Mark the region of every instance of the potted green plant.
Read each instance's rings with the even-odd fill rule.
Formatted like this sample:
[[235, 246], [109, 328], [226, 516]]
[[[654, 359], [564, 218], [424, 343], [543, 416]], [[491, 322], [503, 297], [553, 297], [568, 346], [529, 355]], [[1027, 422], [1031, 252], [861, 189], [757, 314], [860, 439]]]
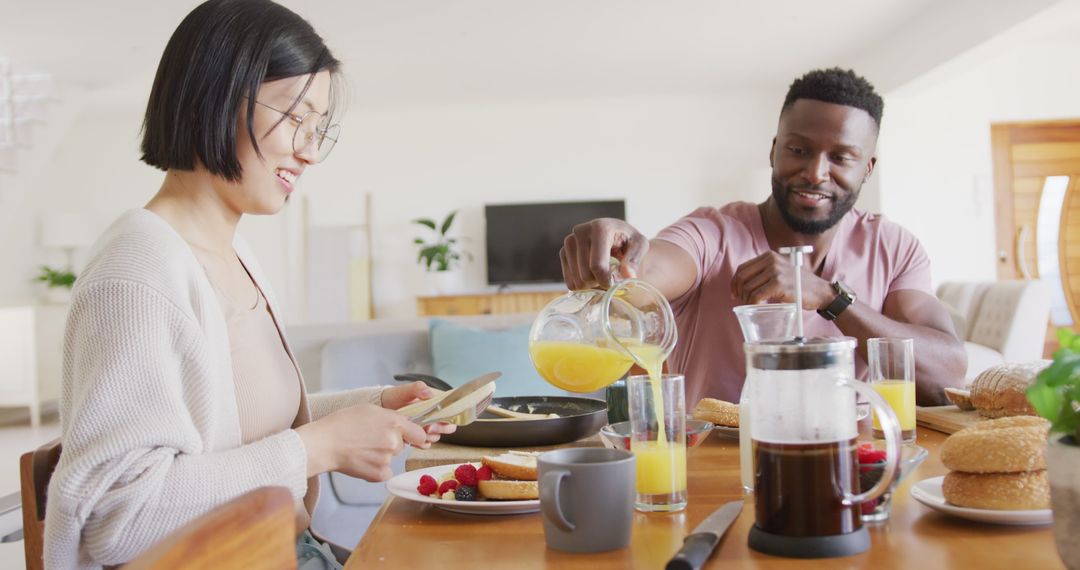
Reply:
[[439, 223], [432, 219], [426, 218], [419, 218], [411, 221], [428, 229], [432, 235], [427, 238], [421, 237], [416, 237], [413, 242], [418, 248], [418, 256], [417, 261], [429, 272], [434, 273], [435, 279], [435, 287], [438, 293], [446, 293], [448, 288], [447, 280], [453, 277], [452, 270], [460, 266], [463, 259], [471, 259], [471, 255], [462, 248], [457, 238], [449, 236], [449, 232], [457, 214], [456, 210], [451, 212]]
[[1054, 353], [1052, 364], [1041, 372], [1027, 392], [1027, 397], [1039, 414], [1051, 421], [1051, 434], [1047, 455], [1048, 472], [1051, 490], [1051, 500], [1054, 516], [1054, 534], [1059, 553], [1068, 568], [1080, 568], [1080, 541], [1076, 540], [1080, 533], [1080, 336], [1067, 329], [1060, 329], [1057, 334], [1061, 347]]
[[70, 291], [76, 279], [76, 275], [71, 270], [65, 269], [56, 269], [46, 265], [40, 267], [40, 272], [35, 280], [39, 282], [45, 283], [46, 287], [45, 295], [46, 301], [53, 303], [67, 303], [70, 299]]

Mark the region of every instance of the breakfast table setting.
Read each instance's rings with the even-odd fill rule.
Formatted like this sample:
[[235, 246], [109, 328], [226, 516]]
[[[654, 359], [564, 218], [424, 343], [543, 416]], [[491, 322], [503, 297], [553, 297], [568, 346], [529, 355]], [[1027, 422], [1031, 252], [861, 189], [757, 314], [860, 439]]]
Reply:
[[[891, 515], [887, 521], [868, 525], [873, 547], [851, 557], [812, 560], [776, 557], [749, 549], [746, 539], [754, 522], [753, 496], [744, 494], [740, 481], [737, 440], [714, 433], [688, 455], [688, 503], [685, 511], [674, 513], [634, 513], [629, 547], [607, 552], [582, 554], [557, 551], [546, 546], [540, 512], [494, 516], [456, 513], [428, 504], [393, 496], [387, 500], [347, 562], [346, 568], [565, 568], [662, 568], [680, 548], [685, 537], [708, 515], [729, 501], [747, 501], [707, 562], [704, 568], [804, 568], [808, 567], [895, 568], [917, 567], [930, 568], [1063, 568], [1049, 525], [1004, 525], [973, 521], [925, 506], [911, 497], [911, 489], [916, 482], [944, 475], [947, 471], [940, 461], [940, 447], [948, 435], [919, 426], [916, 443], [928, 451], [928, 458], [900, 483], [894, 493]], [[479, 456], [468, 448], [437, 444], [428, 450], [413, 450], [406, 467], [432, 466], [432, 457], [439, 464], [452, 464], [475, 460]], [[595, 436], [571, 445], [603, 445]]]
[[[553, 386], [581, 394], [605, 388], [606, 400], [568, 397], [495, 398], [496, 371], [455, 386], [421, 378], [440, 390], [435, 398], [409, 405], [408, 415], [420, 422], [445, 421], [459, 425], [459, 432], [427, 449], [411, 449], [403, 471], [385, 483], [390, 494], [348, 559], [344, 568], [664, 568], [671, 570], [730, 567], [749, 568], [1056, 568], [1080, 566], [1068, 525], [1080, 525], [1072, 495], [1080, 467], [1071, 433], [1080, 408], [1061, 386], [1080, 374], [1080, 337], [1065, 335], [1055, 363], [1004, 365], [983, 371], [968, 388], [945, 388], [951, 406], [916, 407], [913, 339], [866, 338], [867, 375], [855, 377], [856, 338], [804, 337], [800, 307], [801, 283], [796, 271], [795, 303], [750, 305], [734, 308], [743, 335], [747, 374], [737, 403], [705, 397], [687, 409], [683, 375], [669, 373], [663, 365], [678, 339], [670, 306], [660, 291], [637, 279], [620, 280], [607, 290], [576, 291], [554, 300], [540, 313], [530, 332], [529, 352], [538, 373]], [[797, 269], [809, 246], [781, 248]]]

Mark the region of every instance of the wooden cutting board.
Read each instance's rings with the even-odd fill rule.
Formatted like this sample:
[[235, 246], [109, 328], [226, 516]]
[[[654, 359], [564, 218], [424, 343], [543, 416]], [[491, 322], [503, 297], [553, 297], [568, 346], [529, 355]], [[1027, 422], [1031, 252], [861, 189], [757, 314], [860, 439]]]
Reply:
[[954, 405], [946, 406], [924, 407], [916, 407], [916, 423], [921, 426], [941, 432], [950, 434], [987, 419], [974, 411], [963, 411]]
[[[505, 453], [512, 448], [486, 448], [462, 446], [439, 442], [428, 449], [412, 449], [405, 464], [406, 471], [447, 464], [473, 462], [479, 462], [482, 456], [493, 456]], [[602, 447], [603, 443], [598, 433], [589, 437], [573, 442], [550, 446], [513, 448], [518, 451], [541, 452], [570, 447]]]

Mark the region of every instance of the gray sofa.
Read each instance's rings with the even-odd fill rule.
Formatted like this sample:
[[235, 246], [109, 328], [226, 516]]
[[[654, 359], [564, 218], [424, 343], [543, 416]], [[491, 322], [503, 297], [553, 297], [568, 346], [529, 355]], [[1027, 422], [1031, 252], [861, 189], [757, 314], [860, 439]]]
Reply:
[[[334, 325], [309, 325], [288, 327], [287, 334], [310, 391], [336, 391], [359, 387], [394, 384], [392, 375], [405, 372], [432, 373], [433, 365], [428, 335], [429, 318], [389, 319]], [[311, 526], [320, 535], [344, 547], [354, 548], [387, 496], [384, 483], [371, 483], [338, 473], [322, 474], [320, 499]], [[453, 317], [446, 318], [466, 326], [496, 330], [531, 323], [536, 314], [526, 314]], [[395, 459], [393, 467], [395, 473], [404, 472], [405, 453]]]

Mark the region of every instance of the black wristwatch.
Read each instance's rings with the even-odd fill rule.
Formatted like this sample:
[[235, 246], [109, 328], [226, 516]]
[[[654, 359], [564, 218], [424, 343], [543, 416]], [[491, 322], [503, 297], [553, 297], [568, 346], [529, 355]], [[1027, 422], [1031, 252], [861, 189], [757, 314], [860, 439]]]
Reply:
[[837, 294], [836, 298], [825, 309], [818, 309], [818, 314], [828, 321], [834, 320], [849, 306], [856, 301], [856, 296], [854, 292], [851, 288], [839, 281], [835, 281], [830, 284]]

